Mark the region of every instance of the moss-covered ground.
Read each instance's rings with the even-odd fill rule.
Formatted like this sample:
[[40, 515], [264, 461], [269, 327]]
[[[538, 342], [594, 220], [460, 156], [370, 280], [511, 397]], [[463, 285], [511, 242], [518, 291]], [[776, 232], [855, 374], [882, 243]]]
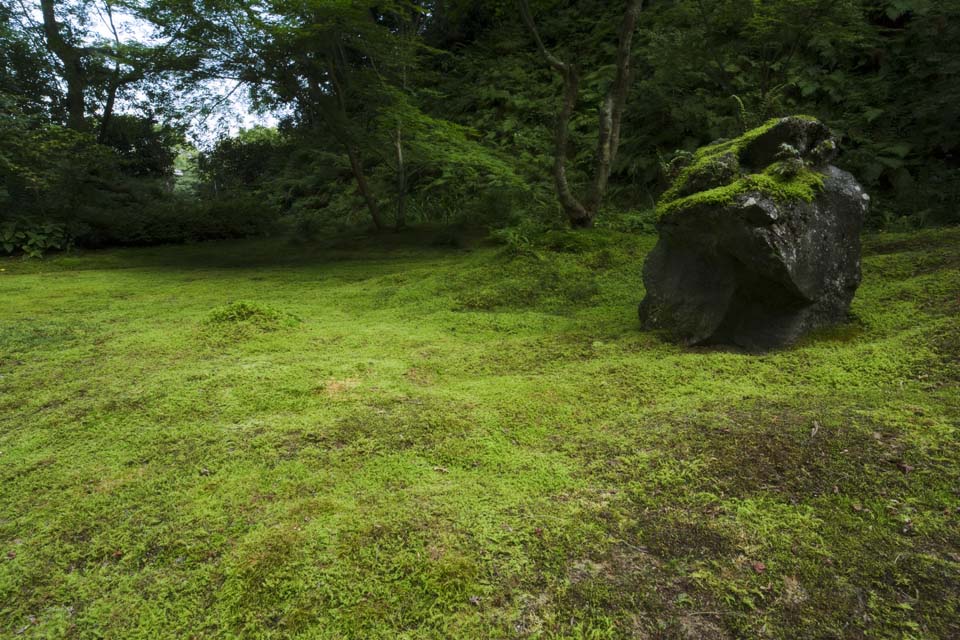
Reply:
[[821, 333], [784, 352], [758, 356], [720, 349], [681, 349], [637, 328], [641, 263], [655, 239], [602, 232], [555, 234], [536, 251], [511, 256], [494, 247], [417, 249], [420, 238], [397, 236], [334, 247], [292, 246], [278, 240], [66, 255], [41, 261], [0, 260], [0, 638], [957, 638], [960, 627], [960, 229], [867, 237], [864, 280], [848, 325]]

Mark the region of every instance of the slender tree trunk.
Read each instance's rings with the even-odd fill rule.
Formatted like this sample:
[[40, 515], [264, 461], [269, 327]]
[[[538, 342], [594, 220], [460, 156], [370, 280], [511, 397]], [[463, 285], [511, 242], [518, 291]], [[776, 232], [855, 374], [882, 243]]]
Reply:
[[540, 37], [527, 0], [519, 0], [521, 16], [533, 36], [538, 48], [552, 68], [562, 76], [564, 85], [563, 101], [556, 125], [553, 175], [559, 201], [573, 228], [592, 227], [601, 206], [608, 187], [609, 177], [619, 149], [622, 117], [632, 77], [630, 62], [633, 36], [643, 5], [643, 0], [628, 0], [619, 31], [615, 78], [599, 110], [598, 137], [592, 180], [585, 200], [581, 202], [571, 191], [566, 174], [566, 160], [569, 142], [569, 124], [579, 96], [579, 72], [576, 65], [564, 62], [549, 51]]
[[560, 203], [572, 227], [592, 227], [592, 215], [573, 193], [570, 187], [566, 172], [566, 163], [569, 141], [569, 124], [579, 96], [579, 71], [576, 67], [565, 65], [563, 72], [564, 84], [564, 95], [561, 110], [556, 124], [553, 175], [556, 189]]
[[395, 142], [397, 169], [396, 175], [397, 183], [397, 203], [395, 224], [397, 231], [406, 227], [406, 206], [407, 184], [407, 176], [403, 150], [402, 137], [402, 128], [398, 125], [395, 134]]
[[[400, 230], [406, 227], [406, 211], [408, 172], [404, 156], [402, 119], [398, 118], [394, 138], [396, 166], [396, 182], [397, 194], [395, 228]], [[408, 89], [408, 74], [407, 61], [410, 33], [416, 34], [424, 17], [418, 10], [412, 14], [396, 13], [399, 25], [399, 38], [400, 46], [397, 52], [398, 59], [402, 61], [400, 67], [400, 87], [405, 94]]]
[[55, 0], [40, 0], [43, 19], [43, 26], [46, 46], [60, 61], [63, 67], [64, 80], [67, 86], [67, 107], [68, 117], [67, 126], [74, 130], [81, 131], [86, 129], [84, 93], [87, 85], [82, 50], [69, 44], [63, 37], [60, 23], [56, 20], [55, 11]]
[[[101, 122], [98, 140], [101, 144], [105, 141], [115, 105], [117, 93], [121, 85], [121, 65], [118, 59], [115, 63], [113, 73], [108, 90], [108, 94]], [[109, 23], [118, 51], [120, 50], [121, 44], [120, 38], [114, 22], [113, 15], [112, 6], [109, 0], [105, 0], [105, 6], [106, 12], [109, 19]]]
[[556, 122], [554, 156], [553, 176], [559, 202], [572, 226], [577, 227], [591, 226], [589, 213], [570, 188], [566, 173], [566, 162], [569, 140], [569, 122], [579, 97], [579, 71], [575, 66], [562, 61], [547, 50], [540, 36], [527, 0], [519, 0], [521, 16], [533, 36], [538, 48], [552, 68], [560, 74], [563, 80], [564, 90], [562, 106]]
[[353, 174], [356, 181], [358, 190], [365, 201], [375, 227], [379, 231], [384, 229], [383, 220], [377, 202], [370, 189], [363, 171], [362, 162], [357, 148], [348, 143], [346, 146], [348, 156]]
[[587, 208], [593, 218], [597, 214], [607, 190], [610, 173], [619, 149], [622, 117], [632, 78], [631, 65], [632, 41], [644, 0], [629, 0], [619, 31], [615, 78], [600, 109], [598, 145], [595, 158], [594, 179], [587, 201]]
[[108, 90], [107, 98], [104, 107], [103, 115], [101, 119], [99, 135], [98, 136], [98, 142], [103, 144], [106, 139], [116, 100], [116, 96], [119, 89], [119, 63], [117, 63], [117, 68]]

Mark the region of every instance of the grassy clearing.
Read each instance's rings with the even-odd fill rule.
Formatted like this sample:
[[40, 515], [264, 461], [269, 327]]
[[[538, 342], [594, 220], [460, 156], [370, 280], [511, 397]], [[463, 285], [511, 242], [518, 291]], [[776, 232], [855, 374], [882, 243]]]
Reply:
[[512, 258], [492, 248], [422, 250], [390, 236], [377, 251], [248, 242], [64, 256], [42, 262], [0, 261], [0, 624], [0, 637], [57, 638], [826, 638], [941, 638], [960, 637], [960, 229], [868, 238], [864, 280], [850, 324], [822, 333], [783, 353], [755, 356], [715, 349], [682, 350], [638, 330], [635, 308], [643, 294], [639, 267], [654, 238], [594, 233]]

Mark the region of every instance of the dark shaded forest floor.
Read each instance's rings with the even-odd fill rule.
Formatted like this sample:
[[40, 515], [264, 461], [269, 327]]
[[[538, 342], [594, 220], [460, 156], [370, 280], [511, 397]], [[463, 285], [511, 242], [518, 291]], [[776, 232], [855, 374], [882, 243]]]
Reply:
[[655, 239], [606, 233], [555, 234], [523, 256], [490, 247], [418, 249], [393, 235], [376, 247], [288, 245], [279, 240], [101, 252], [36, 261], [0, 260], [0, 637], [133, 638], [951, 638], [960, 630], [960, 228], [866, 238], [865, 278], [848, 325], [821, 333], [782, 353], [757, 356], [720, 349], [680, 349], [638, 329], [640, 267]]

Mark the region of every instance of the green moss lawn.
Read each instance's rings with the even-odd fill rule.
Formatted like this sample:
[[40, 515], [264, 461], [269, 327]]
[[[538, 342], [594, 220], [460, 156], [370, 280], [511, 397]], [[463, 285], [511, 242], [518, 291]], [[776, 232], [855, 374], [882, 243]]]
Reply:
[[602, 232], [554, 234], [534, 250], [517, 255], [489, 246], [414, 248], [424, 239], [403, 236], [331, 246], [291, 245], [278, 240], [100, 252], [0, 264], [0, 638], [960, 638], [960, 229], [867, 237], [864, 280], [849, 325], [821, 333], [784, 352], [759, 356], [718, 349], [681, 349], [637, 328], [641, 262], [655, 238]]

